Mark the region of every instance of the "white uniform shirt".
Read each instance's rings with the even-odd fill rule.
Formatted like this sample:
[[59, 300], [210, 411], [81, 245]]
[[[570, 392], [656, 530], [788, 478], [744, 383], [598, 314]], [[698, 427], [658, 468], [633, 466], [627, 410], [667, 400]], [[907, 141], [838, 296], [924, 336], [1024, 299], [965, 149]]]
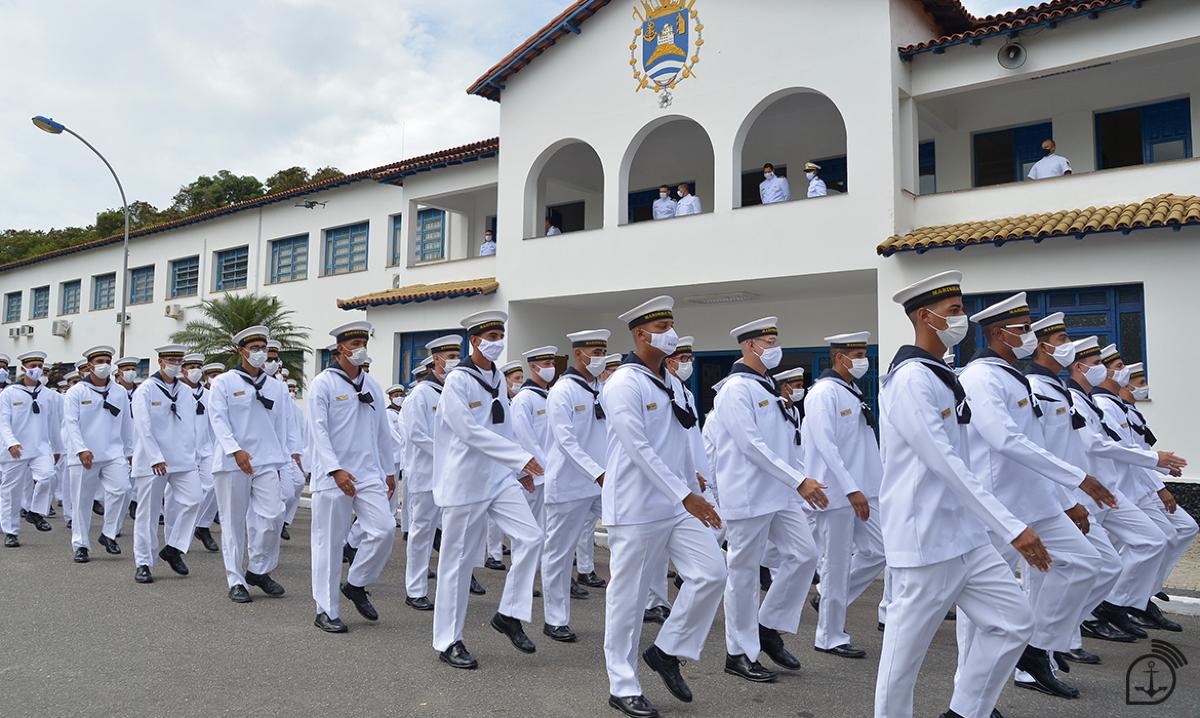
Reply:
[[201, 463], [210, 462], [214, 452], [214, 440], [208, 407], [209, 401], [207, 388], [202, 385], [195, 387], [189, 387], [185, 384], [185, 388], [192, 392], [196, 407], [197, 454]]
[[604, 463], [606, 470], [602, 494], [602, 522], [608, 526], [648, 523], [672, 518], [685, 511], [682, 502], [691, 492], [687, 479], [695, 473], [687, 431], [671, 410], [672, 398], [684, 392], [681, 383], [668, 372], [656, 376], [633, 355], [618, 367], [603, 386], [601, 398], [608, 425], [607, 446]]
[[365, 371], [352, 381], [340, 368], [329, 367], [315, 377], [310, 388], [308, 413], [309, 431], [312, 443], [311, 491], [338, 490], [332, 474], [339, 470], [349, 472], [359, 487], [384, 484], [386, 476], [394, 476], [395, 445], [386, 413], [387, 399], [378, 382]]
[[698, 214], [702, 212], [702, 206], [699, 197], [693, 194], [689, 194], [680, 198], [676, 204], [675, 209], [675, 216], [681, 216]]
[[827, 194], [827, 190], [826, 183], [818, 175], [812, 179], [808, 181], [807, 192], [807, 198], [812, 198], [826, 196]]
[[[124, 388], [110, 380], [103, 389], [88, 382], [81, 381], [69, 389], [62, 398], [63, 410], [63, 452], [66, 456], [67, 464], [73, 466], [80, 465], [79, 452], [92, 451], [94, 463], [99, 463], [133, 456], [133, 428], [128, 395]], [[119, 411], [115, 416], [103, 406], [106, 402]]]
[[[1103, 411], [1077, 383], [1070, 381], [1069, 386], [1076, 410], [1085, 421], [1085, 426], [1076, 433], [1090, 462], [1089, 473], [1095, 476], [1108, 487], [1114, 488], [1132, 500], [1144, 493], [1135, 474], [1140, 467], [1149, 468], [1156, 466], [1159, 457], [1156, 452], [1131, 448], [1121, 443], [1119, 433], [1109, 434], [1110, 428], [1106, 428]], [[1083, 504], [1091, 511], [1094, 504]]]
[[[544, 469], [546, 465], [550, 441], [548, 423], [546, 415], [547, 394], [545, 390], [528, 379], [511, 400], [513, 434], [518, 444], [532, 455]], [[533, 477], [535, 486], [544, 485], [545, 475]]]
[[883, 468], [876, 437], [863, 412], [864, 400], [860, 392], [839, 377], [823, 374], [806, 392], [804, 400], [804, 420], [801, 426], [804, 466], [812, 477], [828, 487], [829, 510], [849, 506], [847, 495], [859, 491], [871, 500], [879, 497]]
[[1012, 515], [967, 466], [967, 427], [957, 423], [955, 392], [930, 369], [935, 365], [945, 372], [951, 371], [939, 358], [910, 345], [898, 352], [893, 368], [883, 379], [881, 393], [881, 449], [884, 471], [880, 497], [881, 524], [887, 563], [889, 567], [920, 567], [955, 558], [989, 543], [988, 529], [1007, 542], [1017, 537], [1026, 526]]
[[[488, 370], [480, 370], [467, 358], [447, 375], [442, 395], [438, 405], [433, 468], [433, 490], [435, 503], [441, 507], [457, 506], [491, 500], [507, 486], [516, 484], [517, 474], [533, 457], [515, 441], [512, 431], [512, 414], [507, 395], [505, 378], [494, 365]], [[504, 415], [499, 423], [492, 423], [494, 401], [498, 403]], [[480, 380], [490, 388], [485, 389]]]
[[596, 418], [594, 395], [583, 384], [598, 392], [601, 386], [595, 379], [588, 381], [574, 369], [570, 369], [551, 387], [546, 401], [547, 421], [551, 442], [547, 452], [545, 502], [551, 505], [598, 496], [602, 490], [595, 480], [604, 472], [607, 436], [607, 421]]
[[[35, 457], [62, 453], [60, 425], [61, 402], [52, 397], [53, 392], [39, 385], [29, 387], [22, 384], [10, 384], [0, 395], [0, 440], [4, 445], [0, 450], [0, 463], [9, 463], [19, 460], [24, 461]], [[7, 449], [17, 444], [21, 446], [21, 459], [14, 459]], [[32, 411], [35, 401], [39, 410], [37, 414]]]
[[437, 418], [436, 411], [443, 387], [439, 381], [431, 378], [420, 381], [410, 392], [400, 415], [401, 431], [405, 438], [404, 475], [408, 492], [433, 492], [433, 467]]
[[404, 436], [403, 427], [401, 421], [401, 416], [402, 410], [389, 406], [386, 414], [395, 449], [392, 460], [394, 465], [393, 471], [397, 471], [402, 469], [403, 464], [406, 451], [407, 442]]
[[790, 187], [787, 178], [776, 175], [769, 179], [764, 179], [759, 186], [761, 204], [767, 204], [787, 201], [790, 200]]
[[486, 241], [481, 244], [478, 254], [479, 257], [488, 256], [494, 256], [496, 253], [496, 248], [497, 246], [495, 241]]
[[[1139, 449], [1151, 450], [1153, 445], [1150, 441], [1154, 434], [1146, 425], [1145, 418], [1135, 405], [1122, 400], [1124, 405], [1133, 435], [1134, 442]], [[1146, 469], [1150, 478], [1150, 483], [1159, 489], [1164, 487], [1161, 482], [1166, 481], [1161, 477], [1170, 475], [1169, 469], [1157, 466], [1152, 469]]]
[[[1126, 406], [1120, 397], [1103, 389], [1093, 389], [1091, 397], [1093, 401], [1102, 411], [1104, 424], [1120, 436], [1120, 445], [1134, 450], [1145, 451], [1132, 427]], [[1125, 494], [1136, 502], [1148, 493], [1154, 493], [1163, 487], [1160, 480], [1155, 476], [1134, 466], [1129, 466], [1129, 473], [1132, 480]]]
[[152, 476], [154, 464], [165, 463], [167, 472], [195, 471], [198, 465], [195, 402], [190, 388], [178, 379], [168, 385], [155, 372], [134, 391], [131, 409], [134, 425], [132, 477]]
[[676, 210], [677, 202], [669, 197], [654, 200], [652, 207], [653, 219], [658, 220], [676, 217]]
[[697, 421], [687, 432], [694, 468], [694, 473], [688, 477], [688, 483], [693, 492], [702, 494], [696, 474], [703, 476], [707, 485], [709, 475], [714, 472], [705, 449], [701, 426], [699, 420], [697, 405], [691, 392], [685, 384], [683, 393], [675, 397], [675, 402], [689, 411]]
[[552, 225], [546, 232], [546, 236], [553, 236], [561, 234], [562, 230], [558, 227]]
[[1050, 154], [1038, 160], [1032, 167], [1028, 174], [1029, 179], [1038, 179], [1062, 176], [1067, 172], [1072, 170], [1069, 162], [1066, 158], [1056, 154]]
[[[214, 377], [209, 388], [206, 413], [209, 417], [215, 440], [212, 471], [217, 472], [241, 471], [233, 457], [238, 450], [245, 450], [250, 456], [252, 465], [256, 471], [271, 468], [277, 469], [290, 459], [288, 448], [300, 444], [299, 438], [288, 436], [296, 428], [288, 422], [289, 410], [284, 404], [292, 401], [284, 384], [261, 373], [255, 379], [237, 368]], [[258, 398], [258, 394], [273, 404], [269, 411]]]
[[[1031, 363], [1027, 366], [1026, 374], [1035, 395], [1041, 404], [1043, 414], [1038, 421], [1042, 427], [1045, 448], [1056, 456], [1098, 478], [1112, 490], [1116, 487], [1111, 483], [1114, 479], [1110, 476], [1106, 479], [1096, 470], [1096, 463], [1088, 454], [1084, 447], [1083, 436], [1090, 433], [1086, 428], [1086, 420], [1078, 412], [1066, 383], [1057, 374]], [[1065, 506], [1069, 508], [1077, 503], [1084, 505], [1092, 513], [1104, 510], [1096, 506], [1092, 499], [1076, 487], [1070, 490], [1064, 490]], [[1112, 469], [1110, 462], [1104, 461], [1105, 465]], [[1080, 425], [1080, 429], [1075, 429], [1076, 423]]]

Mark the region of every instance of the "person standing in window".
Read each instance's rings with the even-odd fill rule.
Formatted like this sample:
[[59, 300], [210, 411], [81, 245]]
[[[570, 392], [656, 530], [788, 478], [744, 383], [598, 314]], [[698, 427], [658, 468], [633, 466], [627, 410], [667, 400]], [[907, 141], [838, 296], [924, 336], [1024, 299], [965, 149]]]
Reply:
[[545, 236], [553, 236], [561, 234], [562, 230], [558, 227], [550, 217], [545, 218]]
[[496, 253], [496, 243], [493, 230], [485, 230], [484, 236], [484, 240], [479, 249], [478, 256], [494, 256]]
[[687, 183], [681, 183], [677, 189], [680, 198], [676, 204], [675, 209], [675, 216], [680, 216], [698, 214], [702, 212], [702, 206], [699, 197], [690, 193]]
[[763, 167], [764, 179], [759, 186], [761, 204], [767, 204], [790, 201], [790, 186], [787, 179], [776, 175], [774, 164], [766, 163]]
[[662, 185], [659, 189], [658, 198], [654, 200], [652, 207], [652, 216], [654, 220], [660, 220], [676, 217], [677, 202], [670, 197], [670, 188], [666, 185]]
[[1072, 174], [1072, 167], [1066, 158], [1056, 154], [1056, 145], [1052, 139], [1045, 139], [1041, 145], [1041, 149], [1044, 156], [1034, 164], [1028, 174], [1029, 179], [1035, 180]]
[[820, 178], [819, 174], [821, 166], [812, 162], [806, 162], [804, 167], [806, 178], [808, 182], [807, 193], [807, 198], [823, 197], [827, 195], [826, 183]]

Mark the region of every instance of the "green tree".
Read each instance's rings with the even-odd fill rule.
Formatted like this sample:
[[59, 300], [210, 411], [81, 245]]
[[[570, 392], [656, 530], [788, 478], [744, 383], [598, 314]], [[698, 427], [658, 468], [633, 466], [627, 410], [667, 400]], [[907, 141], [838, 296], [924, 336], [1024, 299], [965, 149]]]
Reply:
[[328, 166], [317, 169], [308, 180], [311, 182], [318, 182], [336, 178], [343, 177], [345, 174], [337, 168], [332, 166]]
[[266, 180], [266, 193], [272, 194], [297, 188], [311, 181], [307, 169], [298, 165], [278, 171]]
[[[130, 222], [130, 231], [162, 223], [168, 221], [158, 209], [148, 202], [136, 200], [129, 204]], [[95, 232], [98, 237], [107, 237], [124, 232], [124, 215], [123, 208], [118, 207], [99, 212], [96, 219]]]
[[236, 175], [227, 170], [221, 170], [212, 176], [200, 176], [196, 180], [181, 187], [174, 197], [172, 208], [187, 216], [257, 198], [264, 194], [263, 184], [253, 175], [242, 176]]
[[291, 379], [295, 379], [301, 388], [305, 386], [304, 357], [309, 352], [307, 327], [297, 325], [293, 320], [294, 312], [286, 308], [277, 297], [250, 293], [230, 295], [204, 300], [201, 304], [202, 319], [189, 321], [183, 329], [171, 335], [171, 341], [188, 346], [194, 351], [205, 354], [208, 362], [219, 362], [230, 368], [238, 362], [237, 352], [232, 342], [233, 335], [250, 326], [261, 325], [268, 327], [272, 338], [282, 344], [281, 357]]

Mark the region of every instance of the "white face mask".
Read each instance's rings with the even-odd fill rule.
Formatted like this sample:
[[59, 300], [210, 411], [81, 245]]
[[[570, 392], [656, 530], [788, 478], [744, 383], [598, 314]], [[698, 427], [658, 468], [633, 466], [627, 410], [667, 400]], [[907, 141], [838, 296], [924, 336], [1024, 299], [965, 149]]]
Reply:
[[39, 377], [38, 382], [40, 386], [44, 387], [48, 385], [48, 377], [44, 375]]
[[453, 359], [446, 359], [444, 362], [444, 372], [448, 372], [455, 368], [459, 365], [461, 360], [457, 358]]
[[485, 235], [484, 237], [484, 241], [485, 243], [490, 242], [494, 242], [494, 238], [490, 235]]
[[764, 178], [768, 180], [769, 180], [775, 177], [774, 173], [770, 171], [764, 171]]
[[1021, 341], [1021, 345], [1013, 348], [1015, 356], [1020, 359], [1025, 359], [1032, 355], [1037, 346], [1037, 338], [1035, 332], [1031, 331], [1018, 335]]
[[691, 378], [693, 371], [693, 364], [692, 361], [679, 363], [675, 373], [678, 379], [682, 382], [686, 382]]
[[187, 371], [187, 377], [188, 382], [194, 384], [198, 384], [202, 378], [202, 371], [198, 368], [194, 368]]
[[1146, 386], [1136, 387], [1131, 390], [1133, 398], [1138, 401], [1144, 401], [1148, 399], [1149, 395], [1149, 387], [1147, 384]]
[[664, 332], [658, 333], [649, 333], [651, 346], [668, 356], [674, 352], [678, 345], [678, 336], [673, 327]]
[[478, 346], [479, 352], [487, 359], [492, 362], [496, 361], [504, 351], [505, 343], [504, 338], [496, 341], [481, 340]]
[[860, 358], [852, 358], [851, 360], [852, 364], [849, 370], [849, 372], [853, 378], [858, 379], [865, 375], [869, 371], [870, 365], [869, 359], [864, 357]]
[[590, 358], [587, 367], [588, 373], [593, 377], [598, 377], [600, 373], [602, 373], [605, 367], [605, 356], [595, 356]]
[[162, 367], [162, 374], [169, 378], [176, 378], [181, 372], [181, 365], [171, 364], [164, 364]]
[[1045, 347], [1049, 348], [1054, 359], [1064, 368], [1069, 367], [1074, 361], [1076, 350], [1074, 343], [1068, 341], [1061, 345], [1053, 346], [1044, 343]]
[[269, 375], [274, 376], [281, 367], [281, 362], [277, 360], [268, 360], [262, 367], [265, 372]]
[[[556, 371], [554, 367], [550, 366], [551, 367], [540, 367], [536, 369], [536, 373], [544, 382], [549, 383], [555, 378]], [[591, 372], [591, 364], [589, 364], [589, 372]]]
[[935, 332], [946, 348], [950, 349], [958, 345], [965, 337], [969, 328], [969, 321], [966, 315], [959, 315], [948, 317], [943, 317], [933, 312], [929, 312], [935, 316], [946, 321], [947, 325], [947, 329], [939, 329], [935, 328]]
[[25, 369], [25, 375], [31, 380], [36, 381], [40, 380], [43, 374], [43, 367], [32, 367]]
[[359, 347], [351, 351], [347, 358], [347, 359], [352, 366], [358, 367], [368, 362], [367, 348], [365, 347]]
[[805, 173], [806, 178], [811, 181], [811, 180], [815, 178], [816, 174], [815, 172], [809, 171]]
[[127, 369], [122, 372], [122, 377], [126, 383], [133, 383], [137, 376], [137, 371], [133, 369]]
[[782, 360], [783, 351], [781, 347], [768, 347], [762, 351], [759, 357], [766, 369], [770, 370], [776, 368]]
[[1084, 377], [1088, 384], [1093, 387], [1098, 386], [1107, 379], [1107, 368], [1101, 363], [1088, 367], [1084, 372]]
[[669, 193], [660, 191], [659, 194], [660, 199], [665, 199], [668, 197]]
[[803, 387], [791, 389], [789, 396], [790, 399], [794, 404], [802, 402], [806, 393], [806, 389]]
[[0, 368], [0, 382], [8, 382], [9, 378], [9, 372], [7, 368]]
[[249, 352], [247, 360], [251, 367], [256, 368], [262, 368], [265, 364], [267, 360], [267, 354], [266, 350], [258, 350]]
[[1123, 388], [1127, 386], [1130, 380], [1131, 370], [1126, 366], [1114, 373], [1114, 380], [1118, 385], [1119, 387]]
[[112, 368], [111, 364], [98, 364], [93, 366], [92, 371], [93, 375], [102, 380], [107, 380], [111, 374]]
[[404, 398], [403, 396], [395, 396], [390, 401], [391, 405], [397, 408], [401, 408]]

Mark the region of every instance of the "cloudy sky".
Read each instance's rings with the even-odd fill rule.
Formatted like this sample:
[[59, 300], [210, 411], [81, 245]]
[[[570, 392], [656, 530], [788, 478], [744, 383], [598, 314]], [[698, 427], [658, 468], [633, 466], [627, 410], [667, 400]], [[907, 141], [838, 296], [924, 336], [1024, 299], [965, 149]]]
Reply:
[[[497, 104], [464, 94], [469, 83], [563, 8], [570, 0], [471, 0], [464, 2], [417, 0], [209, 0], [189, 3], [134, 0], [0, 1], [0, 138], [0, 228], [48, 228], [92, 223], [96, 210], [120, 205], [104, 166], [73, 138], [41, 134], [28, 120], [33, 114], [51, 115], [92, 141], [116, 166], [130, 200], [141, 199], [165, 208], [180, 184], [222, 168], [264, 179], [276, 170], [298, 164], [311, 169], [328, 164], [350, 172], [497, 134]], [[965, 0], [972, 11], [984, 16], [1029, 3], [1010, 0]]]

